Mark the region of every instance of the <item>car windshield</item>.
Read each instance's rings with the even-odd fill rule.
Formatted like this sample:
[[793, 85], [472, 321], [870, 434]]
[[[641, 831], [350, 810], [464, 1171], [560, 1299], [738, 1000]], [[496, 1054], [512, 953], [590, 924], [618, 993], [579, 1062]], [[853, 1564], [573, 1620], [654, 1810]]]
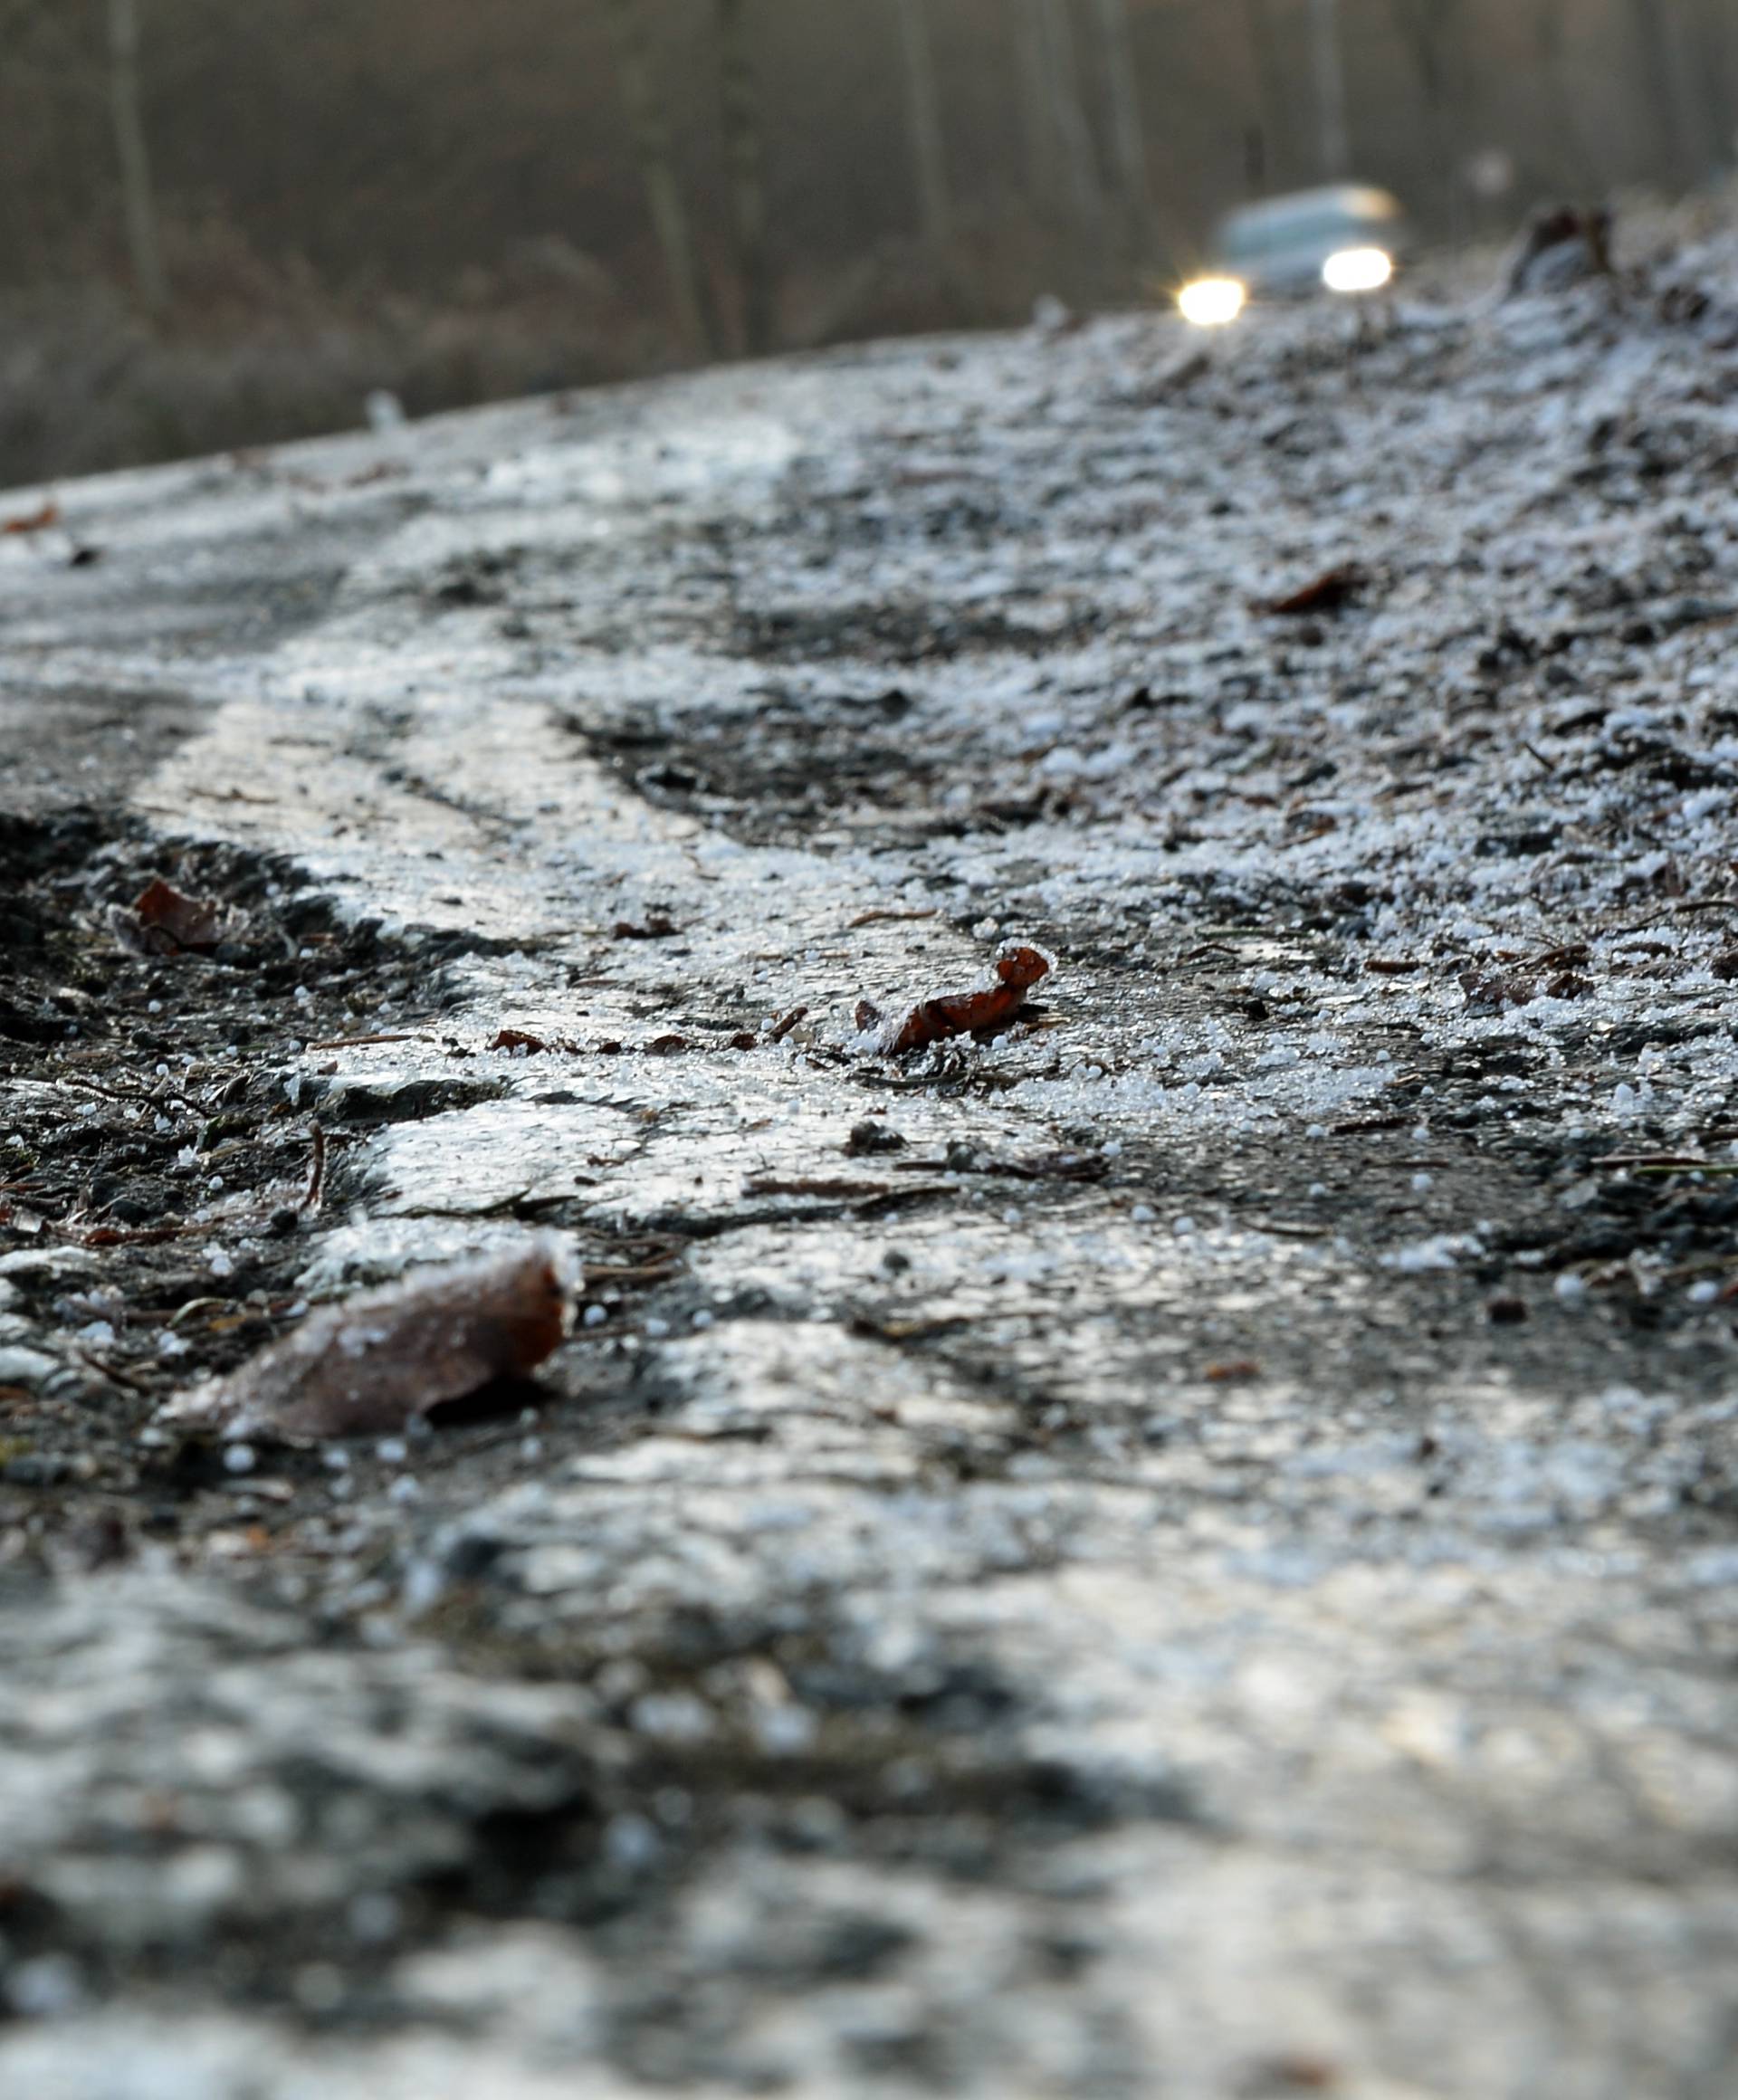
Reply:
[[1218, 252], [1227, 263], [1249, 263], [1296, 251], [1326, 251], [1377, 239], [1390, 230], [1398, 210], [1380, 192], [1336, 193], [1256, 206], [1232, 215], [1220, 226]]

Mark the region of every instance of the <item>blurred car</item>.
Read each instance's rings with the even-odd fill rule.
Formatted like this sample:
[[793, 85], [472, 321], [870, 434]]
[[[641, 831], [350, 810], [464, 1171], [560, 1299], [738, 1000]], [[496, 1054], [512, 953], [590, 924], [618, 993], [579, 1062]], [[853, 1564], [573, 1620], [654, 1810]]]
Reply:
[[1379, 291], [1391, 280], [1406, 242], [1406, 222], [1401, 205], [1389, 193], [1372, 186], [1343, 184], [1275, 197], [1232, 212], [1220, 222], [1211, 242], [1212, 268], [1180, 289], [1177, 303], [1185, 319], [1198, 326], [1225, 325], [1236, 320], [1252, 298], [1305, 295], [1323, 291], [1348, 295]]

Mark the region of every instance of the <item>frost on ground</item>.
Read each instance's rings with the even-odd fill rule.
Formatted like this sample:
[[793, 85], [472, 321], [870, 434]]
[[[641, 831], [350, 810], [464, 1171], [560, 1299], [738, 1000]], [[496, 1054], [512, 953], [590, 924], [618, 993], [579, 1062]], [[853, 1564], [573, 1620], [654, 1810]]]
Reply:
[[[0, 2086], [60, 2100], [664, 2092], [1716, 2100], [1738, 2055], [1738, 241], [1663, 243], [1617, 285], [1514, 301], [1264, 315], [1194, 357], [1166, 319], [797, 360], [63, 489], [76, 570], [38, 533], [0, 535]], [[538, 1377], [378, 1437], [291, 1444], [191, 1433], [162, 1404], [349, 1295], [431, 1262], [504, 1254], [553, 1234], [584, 1276], [573, 1333]], [[972, 984], [1008, 941], [1057, 959], [1007, 1027], [887, 1058], [859, 1024]], [[117, 938], [154, 875], [232, 912], [208, 951]]]

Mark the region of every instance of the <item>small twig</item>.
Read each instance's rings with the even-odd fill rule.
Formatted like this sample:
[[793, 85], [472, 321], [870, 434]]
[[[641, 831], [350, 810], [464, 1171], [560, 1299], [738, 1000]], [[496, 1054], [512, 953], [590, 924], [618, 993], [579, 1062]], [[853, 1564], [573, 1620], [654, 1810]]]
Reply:
[[1644, 1175], [1666, 1175], [1690, 1171], [1718, 1178], [1738, 1174], [1738, 1161], [1724, 1162], [1696, 1161], [1642, 1166], [1634, 1169], [1637, 1173]]
[[310, 1124], [310, 1138], [312, 1150], [310, 1176], [307, 1190], [299, 1208], [304, 1211], [319, 1209], [321, 1201], [327, 1151], [325, 1133], [318, 1121]]
[[346, 1036], [308, 1043], [304, 1046], [307, 1051], [311, 1052], [418, 1041], [432, 1041], [435, 1039], [432, 1035], [421, 1031], [411, 1033], [381, 1033]]
[[812, 1197], [831, 1199], [875, 1198], [898, 1192], [891, 1185], [838, 1178], [786, 1178], [768, 1176], [748, 1178], [744, 1183], [744, 1194], [753, 1196]]
[[1531, 741], [1522, 739], [1520, 747], [1546, 771], [1554, 774], [1558, 768], [1552, 761], [1539, 751]]
[[847, 921], [847, 930], [855, 930], [882, 921], [912, 921], [930, 919], [939, 916], [939, 908], [901, 910], [882, 908], [869, 910], [860, 913]]
[[1339, 826], [1338, 819], [1325, 819], [1308, 829], [1281, 839], [1275, 843], [1275, 850], [1291, 850], [1310, 843], [1313, 843], [1337, 830]]
[[769, 1032], [769, 1043], [780, 1043], [807, 1016], [809, 1009], [806, 1005], [797, 1005], [775, 1023]]
[[867, 1315], [858, 1314], [849, 1322], [850, 1332], [861, 1337], [893, 1343], [922, 1339], [976, 1322], [1006, 1316], [1005, 1309], [996, 1308], [983, 1312], [954, 1314], [924, 1319], [878, 1321]]
[[1606, 1167], [1705, 1168], [1710, 1165], [1722, 1165], [1726, 1163], [1709, 1160], [1702, 1156], [1657, 1151], [1611, 1154], [1597, 1157], [1589, 1163], [1594, 1166]]
[[91, 1351], [82, 1349], [77, 1351], [81, 1360], [106, 1378], [141, 1395], [150, 1396], [153, 1389], [138, 1379]]

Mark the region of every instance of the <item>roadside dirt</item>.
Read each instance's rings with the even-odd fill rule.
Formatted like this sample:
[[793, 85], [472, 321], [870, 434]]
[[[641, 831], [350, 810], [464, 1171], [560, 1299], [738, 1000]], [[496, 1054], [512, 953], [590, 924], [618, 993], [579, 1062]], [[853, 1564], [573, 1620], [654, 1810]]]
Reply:
[[[1265, 316], [1200, 359], [1152, 318], [995, 341], [907, 346], [466, 416], [410, 431], [63, 490], [88, 565], [0, 540], [6, 719], [28, 725], [0, 775], [0, 1656], [6, 2080], [54, 2095], [644, 2093], [1512, 2095], [1714, 2097], [1738, 2046], [1733, 1579], [1738, 1572], [1737, 533], [1738, 250], [1722, 234], [1557, 298]], [[395, 1435], [324, 1446], [189, 1433], [161, 1403], [362, 1285], [551, 1232], [580, 1267], [575, 1333], [540, 1375]], [[1009, 939], [1058, 959], [1010, 1026], [891, 1057], [854, 1018], [963, 988]], [[210, 952], [133, 953], [116, 920], [157, 875], [235, 914]]]

